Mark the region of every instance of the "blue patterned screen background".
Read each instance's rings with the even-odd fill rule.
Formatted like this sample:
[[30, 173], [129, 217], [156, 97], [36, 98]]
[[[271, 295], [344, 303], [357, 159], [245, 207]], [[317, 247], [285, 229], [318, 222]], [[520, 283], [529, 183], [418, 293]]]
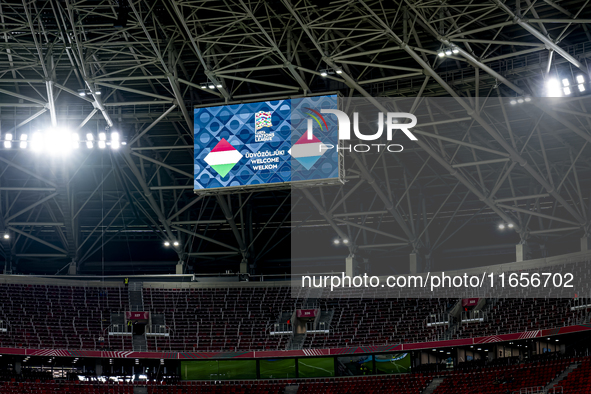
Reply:
[[[322, 109], [337, 109], [337, 95], [322, 96], [202, 108], [194, 109], [194, 189], [198, 190], [231, 187], [242, 187], [266, 184], [275, 184], [302, 181], [326, 180], [339, 177], [338, 152], [338, 125], [336, 116], [329, 114], [323, 114], [328, 127], [319, 127], [314, 121], [313, 133], [321, 142], [334, 148], [326, 150], [310, 169], [306, 169], [300, 162], [288, 153], [291, 148], [307, 130], [308, 108], [318, 111]], [[243, 156], [223, 178], [205, 159], [223, 138]], [[267, 141], [257, 142], [255, 135], [255, 114], [261, 112], [271, 114], [271, 127], [264, 127], [259, 130], [266, 134]], [[276, 161], [267, 166], [255, 160], [266, 157], [273, 157]]]

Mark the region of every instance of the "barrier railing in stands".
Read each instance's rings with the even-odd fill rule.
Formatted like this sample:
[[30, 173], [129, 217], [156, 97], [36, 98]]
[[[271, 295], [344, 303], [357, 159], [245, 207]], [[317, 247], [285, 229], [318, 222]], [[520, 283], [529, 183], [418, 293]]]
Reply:
[[513, 394], [544, 394], [546, 393], [543, 386], [536, 386], [534, 387], [523, 388], [518, 391], [513, 391]]
[[146, 335], [151, 336], [166, 337], [170, 336], [170, 329], [166, 326], [162, 324], [152, 324], [150, 327], [149, 331], [146, 332]]
[[426, 323], [427, 327], [439, 326], [448, 325], [450, 324], [450, 317], [449, 313], [437, 313], [435, 314], [430, 314], [427, 318], [427, 319]]
[[463, 311], [461, 314], [461, 322], [463, 323], [484, 322], [486, 319], [486, 312], [479, 310], [472, 310], [470, 311]]
[[281, 323], [274, 323], [270, 331], [270, 335], [286, 335], [293, 334], [293, 329], [291, 324]]
[[128, 327], [126, 325], [122, 324], [113, 324], [108, 327], [108, 335], [131, 335], [132, 333], [128, 331]]

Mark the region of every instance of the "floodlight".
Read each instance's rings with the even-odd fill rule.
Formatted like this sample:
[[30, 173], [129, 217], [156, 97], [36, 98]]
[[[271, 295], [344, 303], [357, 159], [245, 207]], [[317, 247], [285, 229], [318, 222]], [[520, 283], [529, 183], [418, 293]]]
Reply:
[[514, 224], [513, 223], [509, 223], [508, 226], [510, 228], [514, 228]]
[[442, 51], [439, 51], [438, 54], [439, 57], [444, 57], [445, 55], [446, 54]]
[[342, 74], [342, 70], [336, 70], [337, 75], [338, 74]]
[[5, 136], [4, 147], [8, 149], [10, 149], [12, 146], [12, 135], [11, 133], [7, 133]]
[[82, 97], [86, 96], [86, 91], [83, 89], [78, 89], [78, 95]]
[[527, 96], [526, 96], [524, 100], [527, 102], [530, 102], [531, 101], [531, 97]]
[[101, 149], [105, 149], [106, 147], [106, 141], [102, 140], [99, 140], [98, 143], [98, 147]]
[[327, 70], [322, 70], [321, 72], [321, 76], [324, 77], [326, 77], [328, 75], [326, 71]]
[[570, 83], [568, 79], [567, 78], [563, 78], [565, 79], [562, 79], [562, 83], [564, 87], [566, 87], [570, 86]]
[[99, 136], [99, 140], [106, 141], [106, 133], [102, 132], [100, 132], [98, 136]]
[[170, 242], [169, 241], [165, 241], [164, 244], [165, 247], [169, 247], [170, 246]]
[[562, 92], [560, 88], [560, 83], [555, 79], [553, 78], [546, 81], [546, 96], [549, 97], [560, 97], [562, 96]]
[[516, 100], [512, 100], [511, 99], [510, 104], [513, 105], [517, 104], [517, 101]]
[[101, 95], [101, 91], [99, 90], [95, 90], [94, 93], [96, 95]]
[[45, 149], [51, 154], [56, 155], [61, 155], [66, 154], [70, 152], [72, 148], [71, 139], [71, 133], [67, 129], [63, 128], [51, 128], [45, 133], [44, 138], [43, 144]]
[[335, 238], [333, 241], [333, 244], [336, 245], [340, 245], [340, 240], [339, 238]]
[[26, 149], [28, 144], [27, 141], [28, 137], [27, 134], [21, 134], [20, 139], [20, 143], [19, 145], [21, 149]]
[[217, 87], [215, 88], [219, 88], [218, 89], [223, 87], [221, 86], [223, 85], [219, 84], [215, 86]]
[[579, 84], [578, 87], [578, 88], [580, 92], [584, 92], [586, 89], [584, 85], [583, 84]]
[[577, 75], [576, 79], [577, 83], [582, 84], [585, 82], [584, 76], [582, 75]]
[[454, 54], [458, 54], [459, 53], [459, 49], [455, 48], [454, 47], [452, 51], [453, 53]]
[[500, 223], [498, 227], [500, 230], [504, 230], [505, 228], [505, 224], [501, 223], [501, 225]]
[[570, 87], [564, 87], [563, 90], [565, 95], [569, 95], [571, 94], [571, 90]]
[[214, 84], [210, 84], [208, 85], [209, 89], [214, 89], [215, 87], [215, 85]]
[[448, 49], [445, 51], [445, 55], [449, 56], [452, 55], [453, 51], [452, 53], [452, 50]]
[[344, 239], [343, 240], [343, 244], [348, 245], [349, 244], [349, 240], [346, 238]]
[[3, 236], [4, 239], [9, 239], [10, 237], [9, 233], [5, 233]]
[[179, 242], [178, 241], [174, 241], [173, 244], [175, 246], [179, 246]]
[[112, 132], [111, 135], [111, 148], [114, 149], [118, 149], [120, 146], [120, 137], [118, 132]]

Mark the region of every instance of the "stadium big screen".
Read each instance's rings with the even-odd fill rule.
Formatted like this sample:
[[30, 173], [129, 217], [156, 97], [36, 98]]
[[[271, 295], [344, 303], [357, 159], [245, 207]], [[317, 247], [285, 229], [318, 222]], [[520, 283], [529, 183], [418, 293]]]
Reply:
[[265, 186], [285, 186], [295, 182], [304, 183], [332, 183], [340, 179], [338, 143], [338, 128], [336, 117], [322, 113], [322, 109], [338, 109], [338, 97], [334, 95], [285, 99], [281, 100], [198, 108], [194, 109], [194, 188], [196, 192], [211, 191], [233, 191]]

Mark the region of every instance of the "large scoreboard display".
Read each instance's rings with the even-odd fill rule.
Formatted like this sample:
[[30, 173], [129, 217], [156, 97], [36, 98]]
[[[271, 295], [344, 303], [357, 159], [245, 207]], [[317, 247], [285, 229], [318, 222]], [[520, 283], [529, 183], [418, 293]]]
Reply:
[[229, 192], [264, 187], [287, 185], [295, 183], [337, 183], [342, 177], [341, 165], [342, 155], [338, 148], [338, 122], [334, 115], [321, 113], [323, 109], [338, 109], [338, 97], [334, 95], [290, 99], [199, 108], [194, 108], [194, 192]]

